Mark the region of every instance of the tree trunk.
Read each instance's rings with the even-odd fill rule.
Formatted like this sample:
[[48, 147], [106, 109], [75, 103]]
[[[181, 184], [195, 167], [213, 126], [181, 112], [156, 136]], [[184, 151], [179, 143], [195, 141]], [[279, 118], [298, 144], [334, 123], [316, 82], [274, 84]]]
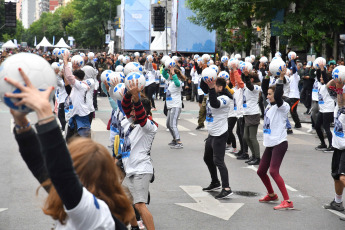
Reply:
[[339, 35], [336, 31], [334, 34], [334, 37], [333, 50], [332, 54], [335, 60], [338, 60], [338, 49], [339, 39]]

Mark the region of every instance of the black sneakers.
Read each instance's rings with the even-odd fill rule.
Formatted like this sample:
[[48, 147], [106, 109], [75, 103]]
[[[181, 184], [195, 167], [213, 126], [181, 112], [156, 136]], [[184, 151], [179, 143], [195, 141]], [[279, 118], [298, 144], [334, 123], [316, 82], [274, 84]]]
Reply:
[[260, 159], [259, 158], [255, 158], [255, 159], [249, 162], [248, 161], [248, 165], [259, 165], [260, 163]]
[[323, 206], [325, 209], [330, 209], [338, 211], [344, 211], [344, 207], [342, 202], [340, 203], [336, 203], [334, 199], [331, 203]]
[[331, 146], [329, 147], [322, 152], [329, 153], [333, 153], [335, 149], [333, 149], [335, 148]]
[[249, 155], [246, 153], [244, 153], [236, 158], [239, 160], [244, 160], [249, 159]]
[[317, 150], [322, 151], [327, 149], [327, 146], [325, 144], [321, 144], [314, 149]]
[[212, 183], [207, 187], [202, 189], [204, 191], [213, 191], [221, 188], [221, 186], [220, 182], [214, 183], [210, 182]]
[[203, 125], [198, 125], [196, 128], [196, 130], [199, 130], [205, 128], [205, 126]]
[[222, 199], [229, 198], [232, 194], [233, 196], [233, 193], [231, 189], [229, 190], [222, 189], [222, 190], [219, 194], [214, 197], [217, 199]]

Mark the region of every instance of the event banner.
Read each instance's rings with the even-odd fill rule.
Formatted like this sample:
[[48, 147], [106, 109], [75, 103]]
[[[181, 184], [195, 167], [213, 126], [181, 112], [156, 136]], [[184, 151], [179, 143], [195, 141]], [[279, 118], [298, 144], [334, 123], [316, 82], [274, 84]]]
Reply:
[[121, 9], [122, 7], [121, 25], [122, 23], [122, 47], [124, 50], [143, 51], [150, 50], [151, 37], [150, 33], [151, 7], [151, 2], [147, 0], [122, 0]]
[[[171, 31], [172, 51], [175, 52], [182, 52], [205, 53], [214, 53], [215, 51], [216, 35], [215, 31], [209, 32], [205, 27], [199, 26], [190, 22], [188, 18], [195, 15], [190, 9], [186, 7], [186, 0], [173, 0], [172, 19], [172, 33]], [[173, 19], [177, 19], [177, 22], [174, 26]]]

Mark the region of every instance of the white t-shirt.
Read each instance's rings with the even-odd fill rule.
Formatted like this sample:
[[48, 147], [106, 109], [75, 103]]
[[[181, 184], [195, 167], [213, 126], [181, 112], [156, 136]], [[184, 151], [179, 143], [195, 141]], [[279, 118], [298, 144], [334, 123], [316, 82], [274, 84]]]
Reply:
[[154, 70], [150, 71], [147, 71], [146, 76], [145, 74], [146, 82], [145, 86], [152, 85], [150, 84], [155, 83], [156, 79], [156, 71]]
[[228, 117], [236, 117], [237, 114], [235, 110], [234, 109], [234, 99], [230, 99], [229, 104], [230, 104], [229, 108]]
[[289, 97], [290, 89], [290, 78], [288, 76], [284, 76], [286, 81], [286, 82], [283, 86], [283, 92], [284, 90], [283, 96], [285, 97]]
[[182, 108], [181, 92], [182, 88], [182, 83], [180, 80], [180, 85], [178, 88], [173, 81], [174, 80], [169, 80], [168, 87], [166, 91], [166, 101], [167, 109], [170, 109], [174, 107]]
[[56, 230], [72, 230], [83, 229], [96, 230], [94, 229], [101, 230], [115, 230], [115, 223], [111, 213], [108, 206], [104, 201], [97, 198], [85, 188], [83, 187], [82, 197], [78, 205], [74, 208], [70, 210], [65, 210], [67, 215], [66, 224], [62, 225], [59, 221], [56, 221]]
[[321, 85], [321, 83], [319, 83], [318, 88], [318, 96], [319, 112], [325, 113], [328, 112], [334, 112], [335, 106], [334, 100], [331, 97], [328, 92], [327, 86], [324, 84], [325, 85]]
[[98, 90], [99, 85], [98, 82], [97, 78], [98, 72], [96, 69], [88, 65], [87, 65], [80, 69], [84, 71], [85, 75], [84, 80], [89, 79], [93, 79], [93, 80], [95, 84], [93, 91], [94, 90]]
[[65, 85], [63, 80], [58, 74], [57, 76], [57, 88], [55, 92], [55, 94], [56, 100], [58, 104], [63, 103], [65, 102], [66, 98], [68, 95], [65, 89]]
[[335, 108], [334, 115], [335, 115], [334, 124], [333, 135], [332, 142], [332, 146], [340, 150], [344, 150], [345, 148], [345, 137], [344, 133], [345, 127], [345, 114], [342, 114], [339, 110], [337, 105]]
[[264, 135], [263, 144], [266, 147], [272, 147], [277, 145], [287, 140], [286, 123], [286, 122], [290, 108], [289, 104], [285, 102], [283, 102], [282, 106], [279, 107], [276, 105], [271, 106], [269, 103], [265, 110], [265, 115], [264, 120], [263, 131]]
[[237, 88], [237, 86], [233, 88], [234, 90], [233, 98], [234, 102], [234, 110], [236, 113], [236, 117], [239, 118], [243, 117], [243, 89], [241, 88]]
[[253, 91], [250, 91], [246, 86], [243, 90], [243, 109], [244, 115], [251, 115], [260, 114], [260, 110], [258, 102], [259, 98], [259, 94], [261, 90], [261, 87], [256, 85], [254, 85], [254, 87]]
[[227, 132], [228, 128], [228, 121], [227, 123], [228, 114], [230, 106], [230, 98], [224, 95], [220, 96], [218, 96], [217, 99], [220, 103], [220, 107], [219, 108], [215, 108], [211, 107], [209, 100], [210, 99], [207, 99], [206, 104], [206, 117], [207, 127], [208, 131], [211, 136], [220, 136], [226, 132]]
[[193, 67], [190, 74], [192, 76], [192, 80], [194, 84], [199, 84], [199, 80], [201, 77], [202, 76], [198, 74], [196, 69]]
[[120, 134], [121, 142], [122, 160], [127, 177], [138, 174], [153, 173], [153, 168], [150, 155], [149, 155], [154, 138], [158, 128], [154, 122], [148, 119], [145, 126], [141, 127], [140, 124], [132, 124], [133, 122], [132, 118], [124, 119], [121, 123], [121, 129]]
[[300, 94], [298, 86], [300, 79], [300, 75], [299, 77], [298, 72], [295, 72], [297, 73], [291, 75], [290, 80], [290, 87], [289, 98], [295, 98], [299, 99], [300, 98]]
[[119, 134], [119, 130], [121, 129], [121, 123], [123, 119], [127, 119], [126, 118], [122, 112], [119, 107], [117, 109], [112, 111], [110, 126], [110, 142], [113, 143], [114, 141], [115, 136]]
[[90, 112], [94, 112], [95, 111], [93, 103], [93, 96], [95, 88], [95, 84], [96, 86], [94, 79], [87, 79], [83, 81], [91, 88], [87, 91], [86, 96], [86, 102], [89, 108]]
[[312, 92], [312, 101], [318, 101], [318, 85], [319, 83], [317, 79], [315, 77], [315, 81], [313, 85]]
[[205, 95], [206, 95], [201, 88], [200, 85], [202, 79], [200, 78], [199, 77], [198, 86], [198, 96]]

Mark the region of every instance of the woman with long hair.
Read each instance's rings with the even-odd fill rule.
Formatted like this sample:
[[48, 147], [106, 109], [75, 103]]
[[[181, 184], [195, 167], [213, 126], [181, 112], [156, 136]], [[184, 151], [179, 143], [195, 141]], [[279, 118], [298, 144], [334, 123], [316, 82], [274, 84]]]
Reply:
[[178, 118], [181, 112], [182, 108], [181, 91], [182, 87], [182, 83], [186, 78], [179, 69], [173, 67], [169, 67], [167, 73], [167, 70], [163, 69], [162, 76], [168, 80], [168, 87], [166, 91], [166, 103], [168, 111], [167, 120], [166, 124], [173, 138], [172, 142], [168, 144], [174, 149], [180, 149], [184, 147], [180, 139], [180, 135], [178, 129]]
[[32, 128], [25, 114], [17, 111], [11, 110], [15, 123], [14, 133], [19, 146], [19, 150], [26, 164], [35, 177], [44, 187], [49, 194], [43, 209], [44, 213], [51, 216], [56, 222], [56, 229], [115, 229], [123, 229], [135, 215], [130, 203], [121, 186], [117, 169], [109, 153], [105, 147], [89, 139], [82, 138], [73, 140], [67, 147], [51, 109], [49, 97], [54, 87], [49, 88], [45, 91], [40, 91], [33, 86], [24, 72], [20, 69], [25, 85], [9, 78], [4, 79], [9, 83], [20, 89], [22, 93], [18, 94], [6, 93], [7, 97], [22, 99], [16, 104], [27, 106], [36, 112], [38, 120], [36, 126], [37, 134]]

